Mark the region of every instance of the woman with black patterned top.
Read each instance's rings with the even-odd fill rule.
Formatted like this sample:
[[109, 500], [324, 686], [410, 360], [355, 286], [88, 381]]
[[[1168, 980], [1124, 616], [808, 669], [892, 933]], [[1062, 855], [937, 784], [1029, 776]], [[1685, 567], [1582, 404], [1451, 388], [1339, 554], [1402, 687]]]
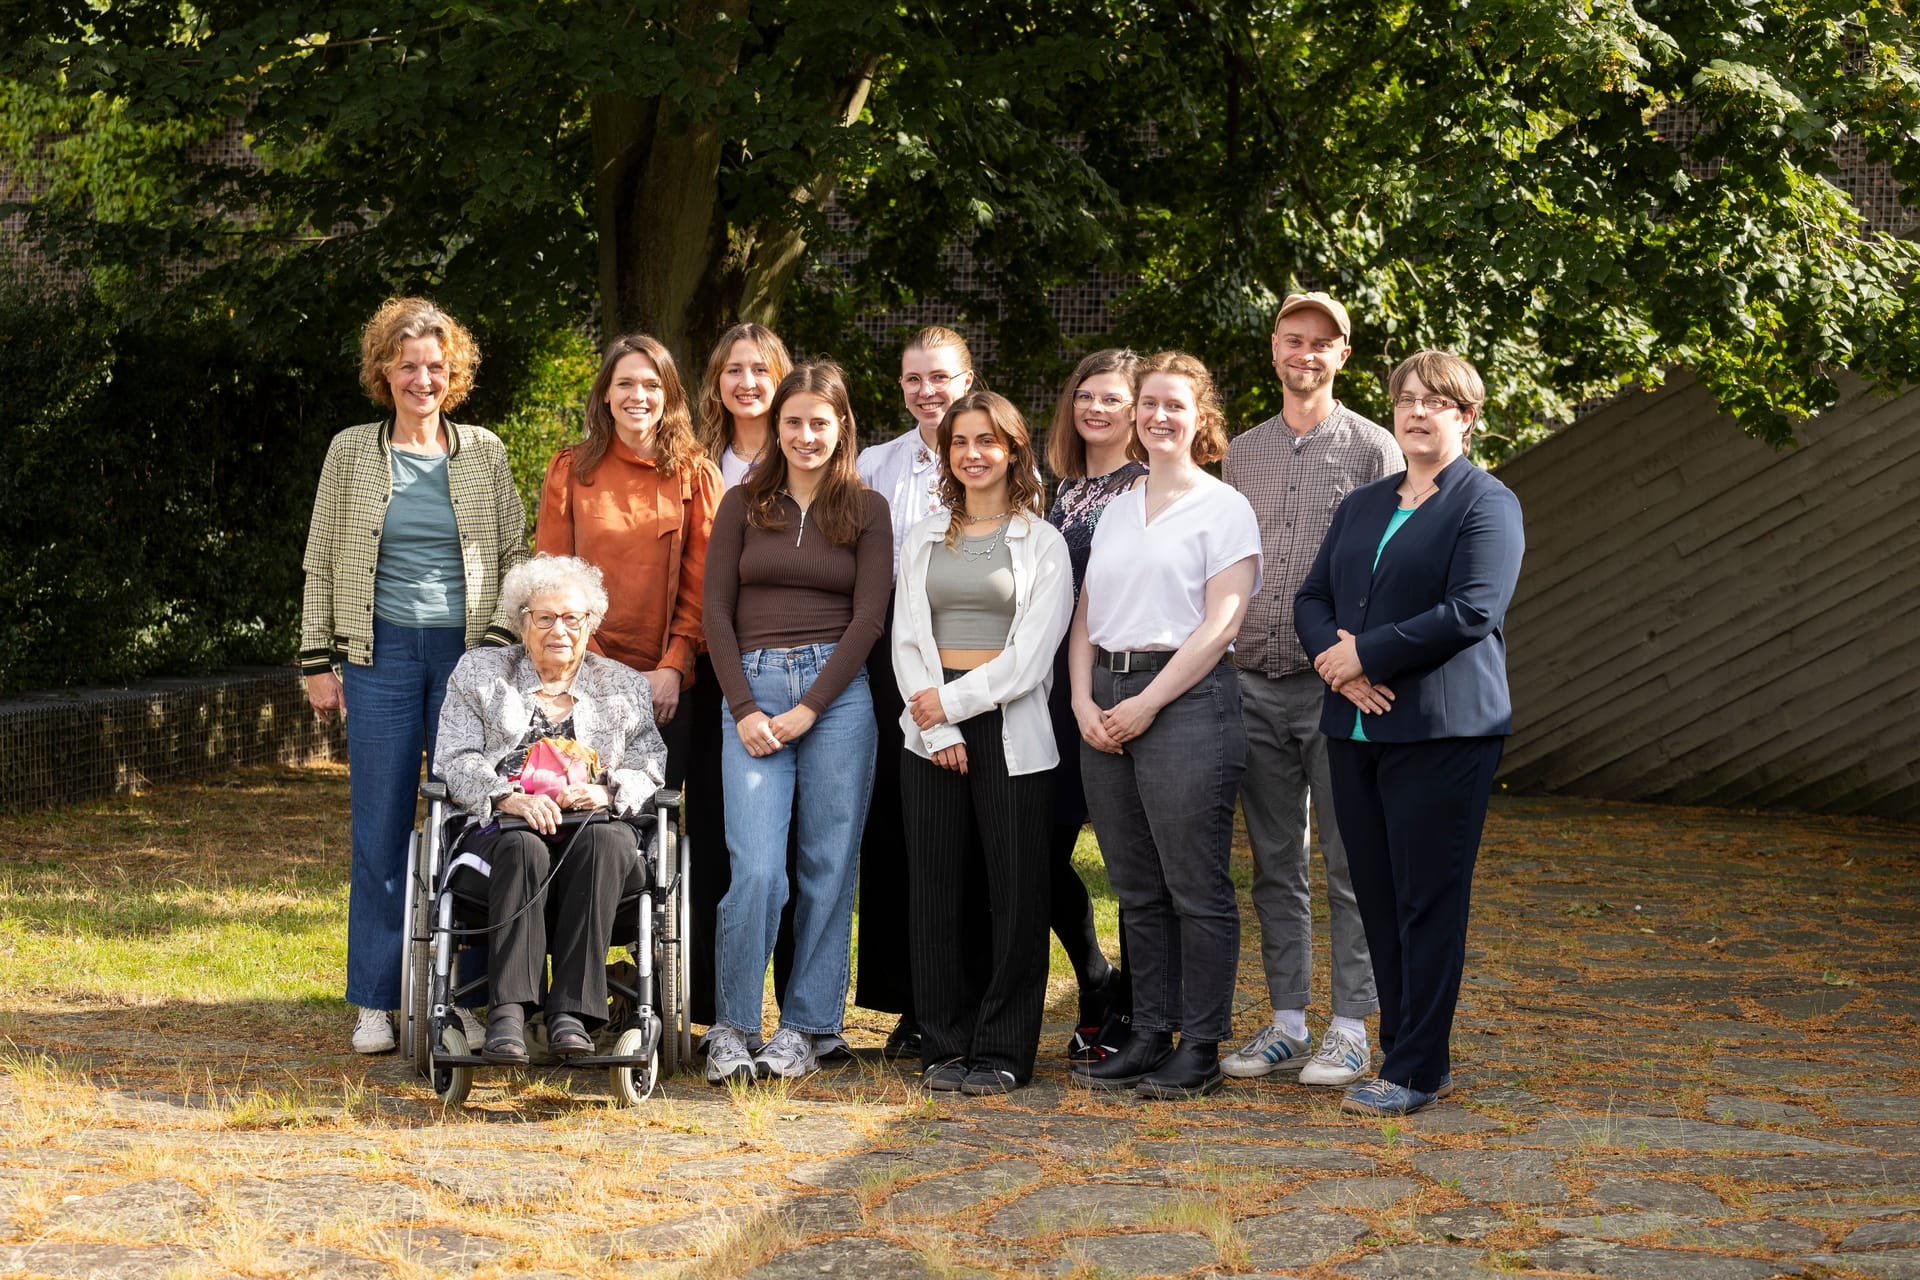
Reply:
[[[1055, 408], [1048, 449], [1048, 465], [1061, 482], [1047, 520], [1064, 536], [1071, 558], [1076, 601], [1084, 575], [1097, 522], [1110, 500], [1133, 487], [1147, 473], [1145, 465], [1126, 457], [1131, 430], [1132, 385], [1138, 358], [1130, 349], [1107, 349], [1085, 357], [1065, 385]], [[1067, 1051], [1070, 1061], [1096, 1061], [1119, 1048], [1128, 1033], [1132, 999], [1124, 965], [1114, 968], [1100, 949], [1090, 898], [1071, 860], [1088, 812], [1080, 775], [1079, 728], [1072, 712], [1064, 643], [1057, 654], [1049, 707], [1061, 755], [1055, 775], [1053, 828], [1050, 841], [1051, 926], [1074, 968], [1079, 988], [1079, 1017]]]

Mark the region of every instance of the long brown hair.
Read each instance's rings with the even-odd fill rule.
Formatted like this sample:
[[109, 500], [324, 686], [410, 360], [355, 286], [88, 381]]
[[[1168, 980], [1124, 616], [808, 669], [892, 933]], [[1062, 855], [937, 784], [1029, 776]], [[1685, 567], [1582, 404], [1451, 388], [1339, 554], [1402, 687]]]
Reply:
[[649, 360], [660, 375], [663, 391], [663, 412], [655, 433], [656, 465], [663, 474], [670, 475], [700, 459], [701, 449], [694, 435], [686, 394], [672, 355], [665, 346], [647, 334], [625, 334], [605, 347], [602, 364], [587, 397], [583, 440], [570, 448], [573, 472], [582, 484], [590, 484], [614, 437], [615, 427], [606, 400], [618, 362], [629, 354], [639, 354]]
[[1040, 479], [1030, 434], [1021, 414], [1007, 398], [991, 391], [973, 391], [951, 403], [938, 426], [936, 449], [940, 470], [939, 498], [952, 512], [945, 541], [950, 550], [957, 546], [962, 535], [966, 505], [965, 487], [952, 468], [951, 451], [957, 420], [963, 413], [984, 412], [1007, 453], [1009, 508], [1029, 519], [1043, 514], [1044, 489]]
[[791, 370], [778, 386], [772, 401], [771, 429], [777, 434], [767, 457], [743, 481], [749, 524], [760, 529], [779, 530], [787, 526], [778, 500], [788, 485], [788, 462], [778, 437], [781, 415], [788, 400], [800, 395], [811, 395], [826, 401], [839, 421], [838, 439], [809, 509], [810, 519], [835, 547], [851, 546], [865, 530], [867, 521], [864, 487], [857, 467], [858, 437], [842, 370], [836, 362], [822, 360], [800, 364]]
[[1186, 378], [1194, 392], [1196, 425], [1190, 448], [1191, 459], [1203, 467], [1224, 457], [1227, 446], [1224, 413], [1215, 382], [1204, 363], [1189, 353], [1164, 350], [1142, 360], [1137, 368], [1133, 384], [1136, 406], [1135, 426], [1129, 437], [1127, 456], [1136, 461], [1147, 462], [1147, 454], [1139, 438], [1137, 416], [1140, 390], [1148, 377], [1156, 374]]
[[[1099, 350], [1081, 360], [1061, 391], [1052, 417], [1047, 454], [1049, 467], [1055, 476], [1063, 479], [1084, 477], [1086, 473], [1086, 448], [1076, 426], [1074, 396], [1088, 379], [1103, 373], [1118, 373], [1132, 389], [1140, 357], [1129, 348]], [[1127, 414], [1128, 431], [1131, 432], [1131, 415]]]
[[733, 416], [721, 399], [720, 380], [734, 345], [742, 341], [752, 343], [777, 384], [793, 368], [790, 353], [779, 336], [766, 326], [751, 322], [733, 325], [721, 335], [710, 355], [701, 385], [698, 432], [700, 443], [709, 459], [718, 465], [733, 436]]

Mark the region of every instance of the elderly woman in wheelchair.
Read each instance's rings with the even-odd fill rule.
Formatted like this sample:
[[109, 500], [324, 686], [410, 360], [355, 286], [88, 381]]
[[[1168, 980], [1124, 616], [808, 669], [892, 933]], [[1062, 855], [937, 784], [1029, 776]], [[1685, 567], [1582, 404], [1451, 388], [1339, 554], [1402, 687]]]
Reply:
[[639, 860], [635, 830], [627, 821], [578, 821], [601, 810], [618, 817], [640, 814], [662, 784], [666, 747], [654, 719], [648, 682], [640, 673], [588, 649], [589, 641], [608, 604], [600, 571], [579, 558], [541, 555], [512, 568], [501, 585], [502, 606], [519, 623], [520, 644], [468, 651], [452, 673], [441, 715], [435, 769], [465, 821], [452, 864], [485, 872], [490, 1000], [483, 1059], [504, 1064], [527, 1063], [526, 1019], [535, 1008], [544, 1012], [549, 1051], [561, 1059], [593, 1053], [593, 1034], [609, 1014], [606, 960], [619, 903]]

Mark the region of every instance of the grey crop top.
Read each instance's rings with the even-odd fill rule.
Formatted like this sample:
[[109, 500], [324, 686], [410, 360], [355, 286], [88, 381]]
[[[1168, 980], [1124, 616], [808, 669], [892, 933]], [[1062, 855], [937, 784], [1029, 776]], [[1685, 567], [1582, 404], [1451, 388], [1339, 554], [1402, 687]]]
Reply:
[[936, 647], [951, 649], [1000, 649], [1006, 645], [1015, 611], [1015, 585], [1011, 553], [1003, 529], [985, 536], [964, 538], [956, 549], [935, 546], [927, 570], [926, 586]]

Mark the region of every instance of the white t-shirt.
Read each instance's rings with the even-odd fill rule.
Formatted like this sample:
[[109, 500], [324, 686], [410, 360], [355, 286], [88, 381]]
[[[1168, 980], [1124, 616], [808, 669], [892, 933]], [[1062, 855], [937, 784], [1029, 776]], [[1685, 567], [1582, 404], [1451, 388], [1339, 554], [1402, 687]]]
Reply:
[[1260, 590], [1261, 535], [1253, 509], [1242, 493], [1203, 472], [1198, 482], [1146, 525], [1146, 487], [1143, 483], [1114, 499], [1104, 510], [1093, 539], [1084, 588], [1087, 595], [1089, 637], [1096, 646], [1112, 651], [1178, 649], [1205, 618], [1205, 585], [1214, 576], [1251, 555], [1255, 561], [1254, 594]]
[[723, 480], [723, 489], [729, 489], [744, 481], [755, 463], [740, 457], [731, 446], [722, 451], [719, 466]]

